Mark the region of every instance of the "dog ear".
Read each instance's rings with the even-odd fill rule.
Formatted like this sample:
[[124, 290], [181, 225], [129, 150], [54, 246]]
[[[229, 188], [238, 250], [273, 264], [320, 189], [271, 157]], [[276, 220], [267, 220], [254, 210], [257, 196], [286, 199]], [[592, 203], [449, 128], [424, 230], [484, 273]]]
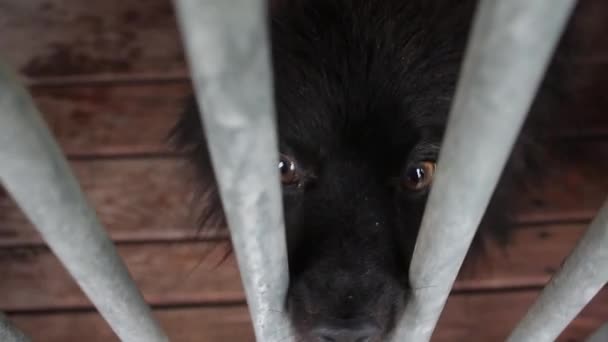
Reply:
[[172, 148], [181, 154], [185, 155], [187, 162], [194, 172], [194, 181], [195, 187], [193, 204], [198, 216], [199, 233], [207, 235], [226, 235], [226, 221], [209, 153], [203, 124], [200, 114], [200, 108], [194, 95], [190, 95], [185, 102], [185, 107], [178, 122], [170, 133], [169, 138]]

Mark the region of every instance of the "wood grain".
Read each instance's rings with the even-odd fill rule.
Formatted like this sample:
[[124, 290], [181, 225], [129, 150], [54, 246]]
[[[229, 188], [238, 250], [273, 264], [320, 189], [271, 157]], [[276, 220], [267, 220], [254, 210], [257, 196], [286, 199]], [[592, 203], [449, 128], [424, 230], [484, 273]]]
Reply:
[[[187, 68], [171, 0], [149, 0], [143, 5], [138, 0], [112, 0], [89, 2], [74, 0], [34, 0], [22, 1], [0, 0], [0, 50], [6, 60], [26, 78], [35, 81], [54, 80], [60, 83], [76, 79], [94, 80], [151, 78], [162, 79], [188, 76]], [[602, 0], [584, 0], [573, 16], [570, 26], [570, 31], [580, 43], [575, 51], [579, 55], [578, 60], [587, 61], [591, 58], [605, 62], [608, 57], [608, 48], [603, 39], [606, 29], [606, 6]]]
[[[461, 342], [474, 342], [503, 341], [537, 296], [538, 290], [453, 295], [449, 299], [432, 341]], [[201, 307], [156, 309], [155, 314], [173, 342], [254, 341], [248, 314], [244, 305], [234, 307]], [[99, 342], [118, 341], [97, 313], [78, 313], [60, 312], [34, 315], [28, 314], [13, 314], [9, 316], [16, 326], [28, 333], [35, 342], [74, 342], [78, 341]], [[608, 290], [603, 290], [581, 314], [578, 319], [571, 323], [557, 341], [562, 342], [582, 341], [603, 323], [608, 315]]]
[[512, 214], [519, 222], [537, 222], [567, 220], [586, 220], [593, 217], [608, 195], [608, 177], [604, 176], [608, 173], [608, 141], [600, 140], [599, 141], [581, 142], [572, 141], [552, 144], [552, 147], [559, 153], [548, 153], [538, 177], [531, 173], [529, 179], [525, 179], [517, 185], [515, 210]]
[[[176, 342], [218, 342], [223, 341], [246, 342], [255, 342], [248, 313], [245, 306], [235, 306], [237, 307], [213, 308], [192, 308], [157, 310], [154, 313], [169, 336], [170, 340]], [[34, 342], [108, 342], [119, 341], [98, 313], [62, 313], [31, 315], [13, 315], [9, 317], [15, 325], [28, 334]]]
[[[118, 241], [165, 240], [196, 239], [204, 236], [209, 230], [199, 231], [195, 222], [190, 198], [191, 192], [188, 177], [189, 171], [176, 159], [151, 159], [94, 160], [74, 161], [72, 166], [90, 203], [96, 208], [99, 217], [109, 232], [112, 238]], [[16, 207], [9, 196], [0, 194], [0, 245], [9, 245], [39, 243], [40, 237], [29, 222]]]
[[6, 60], [26, 77], [30, 79], [84, 77], [89, 78], [127, 75], [131, 78], [141, 75], [157, 75], [161, 78], [177, 74], [183, 76], [187, 74], [171, 1], [167, 0], [152, 0], [144, 2], [133, 0], [113, 0], [86, 2], [75, 0], [35, 0], [21, 1], [1, 0], [0, 5], [0, 50]]
[[32, 94], [45, 119], [65, 153], [71, 156], [110, 156], [170, 153], [169, 134], [184, 106], [184, 101], [190, 90], [190, 85], [186, 82], [158, 82], [126, 85], [104, 84], [93, 86], [85, 86], [32, 88]]
[[[145, 296], [146, 300], [155, 305], [170, 305], [196, 303], [243, 302], [244, 297], [238, 272], [232, 256], [223, 262], [226, 252], [225, 247], [211, 243], [182, 243], [156, 243], [125, 245], [119, 245], [118, 250], [138, 286]], [[24, 247], [0, 250], [0, 272], [2, 280], [0, 284], [0, 293], [10, 293], [10, 296], [0, 296], [0, 310], [7, 311], [76, 309], [91, 308], [92, 304], [84, 295], [53, 254], [44, 247]]]
[[[504, 341], [509, 334], [539, 294], [535, 291], [505, 291], [507, 292], [463, 294], [451, 296], [441, 317], [433, 340], [440, 341], [477, 341], [481, 342], [492, 341]], [[570, 324], [557, 340], [559, 342], [567, 342], [582, 341], [605, 322], [608, 314], [608, 290], [604, 289], [585, 309], [577, 319]]]
[[[169, 81], [165, 82], [149, 82], [126, 84], [106, 84], [51, 87], [32, 87], [32, 94], [44, 117], [64, 151], [71, 157], [86, 156], [120, 156], [168, 153], [172, 153], [167, 139], [183, 108], [185, 98], [190, 95], [191, 87], [189, 82]], [[572, 138], [593, 136], [608, 134], [608, 100], [598, 95], [583, 99], [577, 98], [568, 106], [563, 107], [564, 112], [552, 116], [545, 130], [547, 135], [562, 138]], [[584, 88], [580, 90], [586, 94], [594, 94], [591, 89]]]
[[[203, 242], [120, 244], [118, 249], [147, 301], [155, 305], [176, 305], [244, 301], [239, 275], [232, 254], [225, 262], [220, 264], [226, 254], [226, 246]], [[458, 291], [466, 291], [543, 286], [569, 253], [584, 230], [585, 225], [550, 225], [523, 227], [515, 230], [511, 242], [503, 248], [488, 242], [486, 254], [467, 262], [454, 288]], [[26, 247], [0, 249], [0, 293], [10, 293], [10, 296], [0, 296], [0, 310], [6, 311], [74, 309], [92, 307], [51, 251], [41, 246]]]

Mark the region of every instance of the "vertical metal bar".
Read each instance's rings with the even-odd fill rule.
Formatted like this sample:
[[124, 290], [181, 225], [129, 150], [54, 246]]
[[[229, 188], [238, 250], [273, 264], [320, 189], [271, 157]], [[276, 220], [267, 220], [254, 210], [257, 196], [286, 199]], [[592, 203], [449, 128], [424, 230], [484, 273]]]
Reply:
[[394, 341], [428, 341], [431, 336], [482, 217], [553, 52], [575, 2], [574, 0], [513, 0], [507, 1], [481, 0], [478, 7], [462, 72], [439, 158], [436, 176], [429, 198], [410, 268], [411, 294], [404, 313], [394, 335]]
[[608, 322], [607, 322], [590, 336], [586, 341], [587, 342], [604, 342], [608, 341]]
[[266, 0], [176, 0], [176, 7], [194, 84], [214, 168], [247, 298], [257, 340], [266, 342], [287, 341], [291, 338], [291, 327], [283, 312], [289, 277], [278, 168], [278, 152], [270, 57]]
[[535, 341], [534, 342], [554, 341], [564, 329], [594, 297], [608, 281], [608, 200], [602, 208], [561, 268], [553, 277], [534, 304], [511, 334], [508, 341], [513, 342]]
[[44, 239], [120, 338], [124, 341], [138, 341], [145, 342], [168, 341], [152, 317], [150, 311], [117, 253], [113, 244], [100, 224], [94, 211], [89, 206], [59, 147], [45, 124], [27, 91], [18, 84], [15, 77], [0, 63], [0, 181], [40, 232]]
[[0, 313], [0, 342], [28, 342], [31, 340], [27, 336], [20, 331], [9, 322], [7, 318], [4, 314]]

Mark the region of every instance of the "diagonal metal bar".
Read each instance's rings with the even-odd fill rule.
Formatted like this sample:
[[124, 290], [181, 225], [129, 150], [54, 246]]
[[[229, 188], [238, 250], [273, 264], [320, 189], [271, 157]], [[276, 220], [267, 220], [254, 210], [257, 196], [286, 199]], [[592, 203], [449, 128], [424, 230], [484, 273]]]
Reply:
[[510, 342], [548, 342], [555, 341], [559, 335], [567, 326], [608, 282], [608, 199], [587, 230], [561, 268], [552, 278], [548, 285], [543, 290], [540, 296], [514, 330], [508, 340]]
[[272, 78], [267, 27], [267, 5], [265, 0], [176, 0], [178, 18], [191, 70], [196, 95], [200, 108], [212, 161], [249, 307], [257, 340], [265, 342], [289, 341], [292, 336], [291, 327], [284, 313], [284, 305], [289, 278], [281, 194], [278, 169], [278, 151]]
[[96, 217], [96, 213], [88, 204], [60, 149], [26, 90], [17, 83], [16, 78], [7, 68], [0, 64], [0, 181], [38, 230], [47, 243], [115, 332], [125, 342], [163, 342], [168, 340], [152, 317], [151, 313], [117, 253], [115, 247]]
[[0, 341], [5, 342], [30, 342], [30, 340], [25, 334], [20, 331], [9, 322], [7, 318], [4, 314], [0, 313]]
[[395, 341], [426, 341], [430, 339], [460, 268], [536, 92], [554, 49], [576, 1], [570, 0], [511, 0], [507, 1], [481, 0], [477, 10], [463, 67], [439, 158], [435, 181], [429, 197], [410, 268], [412, 292], [394, 336]]

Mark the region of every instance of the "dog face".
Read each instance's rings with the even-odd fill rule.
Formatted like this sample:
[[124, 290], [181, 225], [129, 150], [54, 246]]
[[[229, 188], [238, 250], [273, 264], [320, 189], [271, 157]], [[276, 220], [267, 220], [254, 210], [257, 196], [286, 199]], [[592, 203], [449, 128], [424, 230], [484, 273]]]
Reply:
[[[300, 339], [306, 341], [379, 341], [391, 332], [408, 295], [408, 266], [433, 178], [441, 142], [464, 51], [474, 7], [474, 1], [384, 0], [293, 0], [275, 8], [271, 28], [274, 77], [280, 156], [279, 168], [282, 183], [291, 281], [286, 306]], [[182, 146], [189, 146], [204, 179], [213, 179], [196, 106], [193, 101], [176, 129]], [[222, 210], [216, 195], [211, 197], [211, 213]]]
[[299, 335], [308, 341], [378, 341], [390, 332], [408, 294], [408, 266], [434, 173], [440, 145], [464, 49], [472, 7], [463, 4], [441, 8], [435, 3], [424, 1], [307, 1], [291, 6], [287, 5], [274, 22], [272, 36], [281, 159], [280, 165], [287, 230], [291, 282], [287, 306]]

